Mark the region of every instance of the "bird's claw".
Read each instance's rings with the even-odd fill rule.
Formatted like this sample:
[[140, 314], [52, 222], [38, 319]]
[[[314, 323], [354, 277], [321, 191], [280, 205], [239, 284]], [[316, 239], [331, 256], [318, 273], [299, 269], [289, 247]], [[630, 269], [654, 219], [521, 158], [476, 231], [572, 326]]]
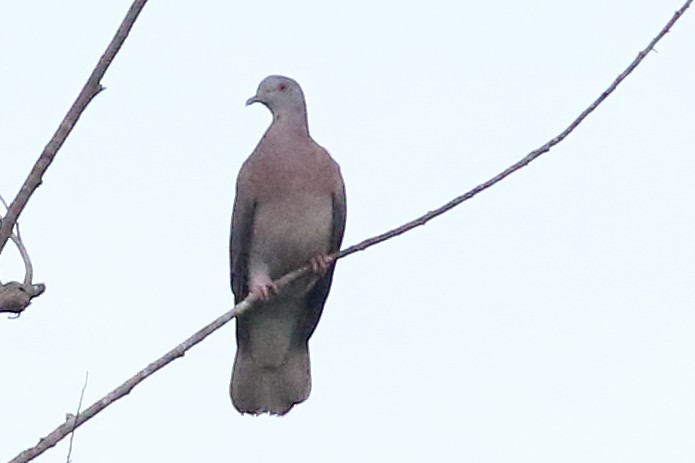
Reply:
[[327, 255], [323, 254], [319, 254], [311, 258], [309, 262], [312, 270], [312, 271], [317, 274], [322, 276], [326, 274], [326, 272], [331, 268], [332, 262]]
[[277, 293], [277, 289], [276, 285], [272, 283], [255, 284], [250, 287], [250, 293], [256, 296], [258, 300], [267, 301], [269, 298]]

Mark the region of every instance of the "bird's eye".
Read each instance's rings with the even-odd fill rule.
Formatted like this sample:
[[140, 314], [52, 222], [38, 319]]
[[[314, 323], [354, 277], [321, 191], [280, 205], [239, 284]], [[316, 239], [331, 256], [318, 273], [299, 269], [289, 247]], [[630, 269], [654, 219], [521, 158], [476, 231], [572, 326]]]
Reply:
[[278, 90], [283, 91], [285, 91], [287, 89], [287, 85], [285, 83], [281, 83], [280, 85], [279, 83]]

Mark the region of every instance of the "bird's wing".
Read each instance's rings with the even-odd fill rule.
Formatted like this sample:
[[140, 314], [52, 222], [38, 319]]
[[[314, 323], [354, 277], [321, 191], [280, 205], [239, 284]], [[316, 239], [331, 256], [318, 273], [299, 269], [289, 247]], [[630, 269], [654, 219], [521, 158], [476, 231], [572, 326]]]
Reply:
[[247, 268], [249, 255], [255, 210], [255, 203], [246, 183], [243, 168], [237, 183], [237, 189], [232, 216], [230, 246], [230, 252], [231, 282], [232, 290], [235, 296], [235, 303], [237, 304], [243, 300], [248, 294]]

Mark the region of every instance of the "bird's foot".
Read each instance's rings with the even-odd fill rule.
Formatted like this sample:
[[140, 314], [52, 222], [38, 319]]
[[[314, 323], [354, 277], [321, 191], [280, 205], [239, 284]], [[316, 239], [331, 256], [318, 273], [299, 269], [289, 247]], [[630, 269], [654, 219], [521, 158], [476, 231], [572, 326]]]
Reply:
[[266, 301], [273, 295], [277, 293], [277, 289], [275, 285], [271, 284], [266, 285], [254, 285], [250, 287], [250, 293], [256, 295], [257, 299], [262, 301]]
[[316, 274], [323, 276], [330, 269], [332, 264], [332, 260], [328, 259], [328, 256], [324, 254], [319, 254], [311, 258], [309, 262], [312, 270]]
[[264, 277], [260, 278], [255, 278], [251, 284], [249, 288], [249, 292], [257, 297], [260, 301], [267, 301], [269, 298], [277, 293], [277, 287], [269, 277]]

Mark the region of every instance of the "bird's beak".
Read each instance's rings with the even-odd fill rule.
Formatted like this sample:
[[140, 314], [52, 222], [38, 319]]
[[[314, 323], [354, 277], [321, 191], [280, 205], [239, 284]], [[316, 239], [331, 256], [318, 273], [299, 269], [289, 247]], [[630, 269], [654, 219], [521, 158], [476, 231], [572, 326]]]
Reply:
[[249, 98], [246, 102], [246, 106], [248, 106], [254, 103], [260, 102], [260, 101], [257, 96], [257, 95], [252, 96], [254, 97]]

